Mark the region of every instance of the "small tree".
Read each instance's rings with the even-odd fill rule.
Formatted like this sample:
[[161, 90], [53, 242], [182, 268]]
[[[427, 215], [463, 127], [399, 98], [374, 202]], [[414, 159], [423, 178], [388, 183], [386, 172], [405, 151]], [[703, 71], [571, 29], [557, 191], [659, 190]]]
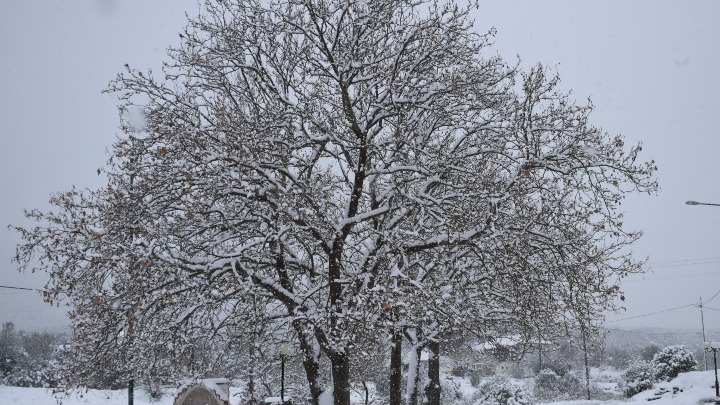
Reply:
[[0, 378], [5, 377], [13, 371], [23, 355], [17, 333], [13, 322], [4, 322], [0, 331]]

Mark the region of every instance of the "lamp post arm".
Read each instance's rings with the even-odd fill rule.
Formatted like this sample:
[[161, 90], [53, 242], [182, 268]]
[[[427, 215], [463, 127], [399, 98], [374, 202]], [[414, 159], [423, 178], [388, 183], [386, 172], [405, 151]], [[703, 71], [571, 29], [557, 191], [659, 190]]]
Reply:
[[698, 205], [715, 206], [720, 206], [720, 204], [714, 203], [707, 203], [694, 201], [690, 200], [691, 201], [686, 201], [685, 205]]

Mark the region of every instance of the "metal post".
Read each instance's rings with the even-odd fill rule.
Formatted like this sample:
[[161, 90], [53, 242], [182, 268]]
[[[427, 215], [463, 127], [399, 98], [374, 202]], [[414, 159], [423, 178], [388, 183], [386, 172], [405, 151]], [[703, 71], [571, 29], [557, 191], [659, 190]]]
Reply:
[[[702, 297], [700, 297], [700, 302], [699, 306], [701, 311], [701, 321], [703, 338], [703, 342], [706, 342], [705, 328], [704, 323], [703, 304]], [[707, 371], [707, 351], [703, 349], [704, 359], [704, 371]]]
[[720, 387], [718, 383], [717, 365], [716, 354], [716, 350], [718, 349], [713, 348], [714, 367], [715, 369], [715, 387], [716, 397], [720, 397]]
[[128, 405], [133, 405], [134, 401], [134, 380], [132, 377], [128, 382]]

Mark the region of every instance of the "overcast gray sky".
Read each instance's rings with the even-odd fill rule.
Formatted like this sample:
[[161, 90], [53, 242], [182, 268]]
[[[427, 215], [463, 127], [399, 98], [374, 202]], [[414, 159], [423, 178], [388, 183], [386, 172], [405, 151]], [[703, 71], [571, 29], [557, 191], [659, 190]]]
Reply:
[[[479, 33], [497, 27], [493, 51], [514, 63], [519, 55], [523, 67], [540, 62], [555, 68], [562, 78], [562, 89], [571, 90], [579, 102], [591, 97], [596, 108], [591, 121], [612, 133], [622, 133], [632, 142], [643, 141], [645, 157], [658, 161], [661, 190], [657, 196], [632, 197], [625, 206], [627, 224], [646, 232], [633, 251], [640, 257], [649, 256], [653, 273], [629, 278], [622, 284], [627, 296], [625, 313], [610, 316], [609, 327], [621, 329], [656, 326], [700, 329], [700, 313], [696, 305], [701, 295], [706, 301], [720, 291], [720, 207], [686, 206], [686, 199], [720, 203], [719, 173], [720, 131], [716, 122], [720, 112], [720, 1], [607, 0], [600, 2], [562, 0], [526, 1], [481, 1], [475, 16]], [[113, 96], [99, 94], [126, 62], [135, 67], [158, 70], [168, 45], [176, 44], [187, 14], [197, 14], [197, 0], [2, 0], [0, 8], [0, 224], [24, 224], [23, 208], [46, 208], [49, 194], [73, 187], [99, 187], [102, 183], [95, 170], [104, 164], [108, 149], [117, 135], [118, 119]], [[0, 288], [0, 322], [13, 321], [21, 329], [58, 328], [68, 324], [61, 312], [45, 306], [36, 293]], [[42, 287], [44, 276], [18, 274], [10, 260], [18, 239], [13, 232], [0, 227], [0, 285]], [[720, 295], [706, 305], [705, 320], [711, 338], [720, 340]]]

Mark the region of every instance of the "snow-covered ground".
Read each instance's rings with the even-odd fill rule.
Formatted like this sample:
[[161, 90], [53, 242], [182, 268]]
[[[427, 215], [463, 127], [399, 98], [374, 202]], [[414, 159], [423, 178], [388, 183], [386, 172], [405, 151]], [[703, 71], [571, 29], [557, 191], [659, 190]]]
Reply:
[[646, 391], [640, 393], [628, 400], [614, 400], [606, 401], [580, 400], [552, 402], [551, 405], [624, 405], [630, 403], [642, 403], [656, 405], [684, 405], [707, 404], [713, 403], [716, 398], [714, 394], [714, 371], [697, 371], [680, 374], [676, 379], [669, 382], [656, 383], [653, 389]]
[[[612, 400], [608, 401], [586, 400], [563, 401], [547, 403], [547, 405], [623, 405], [634, 403], [642, 403], [656, 405], [690, 405], [714, 403], [714, 376], [713, 371], [694, 372], [684, 373], [671, 382], [657, 383], [653, 389], [641, 393], [629, 400]], [[53, 393], [52, 390], [40, 388], [27, 388], [0, 386], [0, 404], [39, 405], [89, 405], [93, 404], [114, 405], [127, 405], [127, 391], [98, 390], [76, 391], [68, 395], [64, 393]], [[135, 405], [172, 405], [174, 396], [171, 392], [158, 401], [153, 401], [143, 390], [137, 390], [134, 401]], [[231, 405], [239, 405], [240, 400], [236, 390], [231, 389]]]

